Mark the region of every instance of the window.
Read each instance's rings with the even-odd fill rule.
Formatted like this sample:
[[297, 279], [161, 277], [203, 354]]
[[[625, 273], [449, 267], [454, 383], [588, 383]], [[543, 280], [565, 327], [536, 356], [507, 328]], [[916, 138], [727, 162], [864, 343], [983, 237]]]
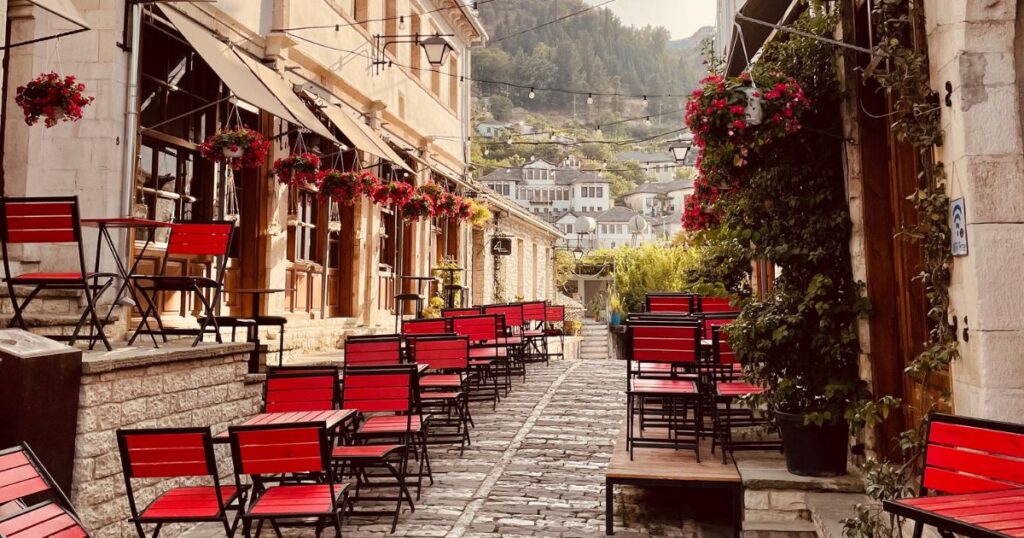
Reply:
[[368, 6], [369, 0], [354, 0], [353, 11], [353, 16], [355, 19], [364, 29], [369, 30], [369, 11]]
[[602, 224], [601, 227], [601, 233], [603, 234], [607, 234], [608, 232], [608, 227], [606, 224]]
[[291, 261], [303, 261], [317, 263], [319, 259], [317, 228], [317, 222], [320, 204], [316, 193], [310, 189], [291, 187], [296, 190], [295, 216], [296, 220], [291, 256]]
[[459, 93], [460, 89], [459, 78], [459, 63], [457, 57], [451, 56], [449, 60], [451, 75], [449, 78], [449, 104], [450, 108], [458, 113], [459, 107]]
[[603, 186], [598, 186], [594, 189], [596, 189], [596, 193], [595, 197], [599, 198], [603, 198]]
[[[411, 60], [410, 64], [413, 76], [418, 80], [422, 78], [422, 61], [423, 53], [422, 48], [417, 44], [410, 45]], [[418, 35], [422, 34], [421, 29], [421, 17], [419, 13], [414, 12], [411, 17], [411, 23], [410, 32], [414, 35]]]
[[[384, 7], [384, 34], [388, 36], [393, 36], [398, 34], [397, 23], [397, 11], [396, 0], [385, 0]], [[401, 59], [398, 54], [397, 44], [393, 43], [386, 46], [386, 51], [389, 53], [401, 63]]]

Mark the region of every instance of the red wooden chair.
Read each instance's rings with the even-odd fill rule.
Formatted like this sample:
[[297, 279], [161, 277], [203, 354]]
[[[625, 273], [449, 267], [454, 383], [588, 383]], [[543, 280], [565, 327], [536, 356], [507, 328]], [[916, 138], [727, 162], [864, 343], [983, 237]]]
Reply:
[[353, 336], [346, 338], [344, 347], [345, 367], [391, 366], [403, 364], [402, 339], [401, 335], [374, 335], [372, 336]]
[[952, 538], [953, 534], [975, 538], [1003, 538], [1009, 536], [1024, 536], [1024, 513], [1021, 508], [1024, 498], [1024, 425], [936, 413], [931, 413], [928, 420], [922, 478], [919, 497], [883, 501], [884, 511], [915, 521], [913, 538], [921, 538], [924, 525], [935, 526], [942, 538]]
[[[478, 315], [453, 318], [451, 322], [451, 331], [455, 334], [469, 338], [470, 367], [480, 374], [478, 378], [480, 382], [478, 388], [482, 389], [482, 383], [489, 378], [492, 383], [493, 395], [490, 399], [495, 406], [499, 398], [497, 378], [500, 372], [504, 374], [505, 380], [503, 385], [506, 395], [510, 388], [511, 382], [511, 374], [508, 349], [498, 341], [503, 336], [501, 316], [495, 315]], [[483, 391], [476, 391], [476, 395], [483, 396]]]
[[[166, 428], [162, 429], [118, 429], [117, 434], [118, 445], [133, 523], [140, 538], [147, 537], [143, 525], [155, 525], [152, 536], [156, 538], [165, 523], [221, 522], [228, 537], [233, 536], [239, 520], [237, 515], [232, 521], [225, 512], [230, 509], [240, 510], [245, 504], [245, 489], [240, 489], [235, 485], [221, 485], [219, 479], [209, 428]], [[151, 479], [156, 478], [205, 478], [213, 483], [209, 486], [192, 486], [172, 487], [139, 511], [132, 479]]]
[[[381, 462], [397, 453], [400, 457], [399, 466], [387, 466], [388, 471], [396, 479], [398, 490], [395, 521], [404, 499], [413, 507], [406, 479], [410, 452], [420, 462], [416, 480], [417, 496], [419, 500], [424, 475], [433, 481], [427, 448], [428, 425], [430, 416], [422, 414], [419, 405], [418, 375], [415, 365], [385, 367], [345, 367], [342, 389], [342, 405], [344, 409], [352, 409], [360, 412], [360, 421], [354, 436], [357, 448], [340, 447], [334, 451], [336, 460], [364, 467]], [[363, 487], [373, 487], [363, 481], [362, 473], [356, 472], [357, 494]], [[366, 452], [372, 452], [375, 459], [364, 456]], [[370, 499], [358, 495], [356, 499]]]
[[484, 314], [500, 316], [498, 320], [499, 326], [497, 332], [498, 337], [492, 342], [488, 341], [482, 343], [504, 346], [508, 353], [509, 375], [518, 375], [525, 379], [525, 359], [530, 342], [524, 335], [524, 323], [523, 308], [521, 304], [514, 303], [512, 304], [488, 305], [483, 307]]
[[[674, 374], [668, 378], [634, 376], [634, 363], [666, 363], [672, 365], [674, 372], [678, 370], [692, 370], [697, 366], [701, 349], [701, 337], [699, 325], [639, 323], [627, 326], [630, 349], [627, 359], [627, 445], [631, 457], [636, 446], [683, 448], [692, 448], [700, 462], [699, 443], [702, 427], [700, 396], [697, 381], [691, 377], [682, 377]], [[646, 437], [643, 431], [649, 426], [666, 428], [666, 435], [660, 438]], [[656, 402], [661, 402], [659, 407], [649, 407]], [[693, 409], [692, 419], [688, 412]], [[649, 414], [660, 418], [649, 418]]]
[[656, 293], [648, 293], [645, 298], [645, 312], [650, 313], [665, 313], [688, 314], [694, 311], [694, 298], [693, 294], [685, 292], [658, 292]]
[[[252, 522], [270, 521], [277, 532], [280, 520], [298, 520], [314, 518], [318, 536], [325, 525], [333, 525], [337, 536], [341, 537], [341, 528], [348, 488], [348, 484], [336, 484], [331, 466], [331, 441], [323, 423], [293, 423], [289, 424], [239, 426], [229, 426], [229, 433], [236, 488], [243, 488], [242, 476], [248, 476], [253, 484], [251, 498], [241, 516], [244, 536], [249, 537]], [[317, 476], [318, 482], [282, 483], [279, 475], [292, 474]]]
[[556, 354], [560, 359], [564, 359], [565, 317], [565, 307], [561, 305], [545, 306], [544, 331], [546, 337], [558, 336], [559, 340], [559, 348], [558, 353], [548, 353], [549, 357]]
[[543, 301], [522, 302], [522, 312], [524, 324], [523, 337], [527, 339], [529, 346], [527, 350], [526, 361], [531, 362], [543, 362], [547, 365], [549, 361], [547, 335], [545, 329], [547, 303]]
[[729, 344], [727, 332], [722, 330], [722, 325], [712, 326], [712, 362], [710, 366], [712, 388], [711, 392], [714, 398], [713, 419], [712, 452], [717, 443], [721, 446], [723, 463], [727, 463], [727, 455], [733, 455], [736, 450], [781, 450], [781, 442], [759, 438], [734, 439], [731, 432], [736, 428], [764, 427], [768, 422], [762, 418], [757, 417], [754, 410], [746, 407], [732, 407], [737, 400], [745, 396], [763, 393], [763, 387], [746, 382], [741, 377], [741, 369], [735, 353]]
[[448, 332], [448, 320], [443, 318], [437, 319], [426, 319], [406, 320], [402, 326], [402, 336], [425, 335], [433, 335], [444, 334]]
[[467, 307], [463, 308], [450, 308], [442, 310], [442, 318], [450, 318], [481, 315], [482, 311], [479, 307]]
[[[13, 513], [0, 517], [0, 535], [12, 538], [29, 538], [49, 536], [60, 536], [64, 538], [81, 538], [89, 536], [78, 517], [73, 506], [26, 443], [17, 446], [0, 451], [0, 506], [12, 502], [19, 508]], [[25, 500], [29, 497], [45, 499], [28, 507]]]
[[[90, 341], [101, 340], [108, 351], [112, 349], [96, 310], [96, 301], [112, 283], [116, 274], [87, 271], [83, 249], [78, 197], [57, 197], [17, 198], [5, 197], [0, 199], [0, 246], [2, 250], [6, 286], [14, 310], [8, 326], [28, 330], [23, 315], [27, 307], [38, 294], [45, 290], [81, 290], [86, 301], [86, 307], [70, 336], [57, 335], [49, 337], [58, 340], [66, 340], [73, 346], [84, 324], [89, 323], [92, 330]], [[30, 244], [64, 244], [73, 243], [77, 245], [78, 267], [75, 272], [39, 272], [11, 274], [9, 245]], [[16, 288], [30, 288], [28, 294], [19, 302]]]
[[312, 411], [324, 411], [337, 408], [338, 400], [338, 378], [336, 369], [311, 368], [303, 370], [298, 369], [268, 374], [264, 386], [263, 400], [264, 404], [263, 413], [269, 413]]
[[[222, 342], [220, 327], [216, 313], [219, 308], [227, 259], [234, 231], [234, 223], [230, 221], [210, 221], [206, 222], [180, 222], [173, 225], [168, 240], [166, 252], [157, 275], [133, 275], [136, 289], [144, 292], [139, 294], [146, 303], [141, 319], [128, 344], [132, 344], [139, 334], [148, 333], [152, 335], [153, 331], [148, 328], [148, 319], [153, 316], [158, 326], [157, 332], [166, 343], [168, 335], [195, 335], [193, 346], [198, 345], [204, 334], [212, 330], [218, 343]], [[159, 293], [178, 292], [198, 298], [204, 310], [199, 317], [199, 328], [164, 328], [159, 311]], [[176, 258], [212, 258], [211, 263], [206, 264], [205, 275], [178, 275], [168, 274], [168, 261]], [[212, 292], [212, 299], [206, 296]]]
[[695, 296], [695, 311], [705, 313], [739, 312], [739, 308], [732, 305], [733, 299], [728, 297], [707, 297]]
[[[419, 385], [421, 390], [419, 396], [420, 402], [423, 407], [432, 411], [431, 439], [443, 442], [459, 441], [460, 445], [460, 456], [469, 441], [469, 428], [472, 423], [468, 403], [470, 389], [469, 368], [469, 340], [466, 336], [446, 335], [416, 337], [412, 348], [414, 362], [419, 365], [427, 365], [431, 373], [420, 378]], [[438, 427], [455, 431], [440, 431]]]

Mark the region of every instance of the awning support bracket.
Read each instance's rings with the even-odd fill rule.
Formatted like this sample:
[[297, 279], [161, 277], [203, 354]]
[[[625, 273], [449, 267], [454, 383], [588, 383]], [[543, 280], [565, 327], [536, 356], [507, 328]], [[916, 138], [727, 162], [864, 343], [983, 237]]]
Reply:
[[745, 16], [741, 13], [736, 13], [735, 19], [775, 29], [779, 31], [796, 34], [801, 36], [835, 45], [871, 55], [873, 55], [873, 50], [830, 38], [813, 34], [802, 30]]

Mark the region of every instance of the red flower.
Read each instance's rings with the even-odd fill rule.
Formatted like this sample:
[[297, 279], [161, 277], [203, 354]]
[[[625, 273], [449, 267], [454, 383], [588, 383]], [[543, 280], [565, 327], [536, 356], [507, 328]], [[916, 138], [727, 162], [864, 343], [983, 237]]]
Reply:
[[309, 152], [294, 154], [276, 160], [273, 165], [272, 172], [281, 184], [298, 187], [317, 183], [321, 162], [318, 156]]
[[[223, 129], [216, 132], [200, 144], [200, 153], [205, 159], [220, 163], [226, 163], [234, 170], [239, 170], [243, 168], [255, 168], [264, 164], [271, 145], [259, 132], [243, 127], [233, 129]], [[237, 158], [225, 156], [225, 149], [236, 153], [241, 148], [242, 156]]]
[[41, 74], [23, 86], [17, 88], [15, 101], [22, 109], [25, 115], [25, 120], [28, 125], [33, 125], [43, 118], [46, 128], [55, 126], [59, 122], [72, 122], [81, 119], [83, 115], [83, 108], [93, 102], [94, 98], [81, 95], [86, 88], [84, 84], [76, 83], [76, 78], [71, 75], [61, 78], [56, 72]]

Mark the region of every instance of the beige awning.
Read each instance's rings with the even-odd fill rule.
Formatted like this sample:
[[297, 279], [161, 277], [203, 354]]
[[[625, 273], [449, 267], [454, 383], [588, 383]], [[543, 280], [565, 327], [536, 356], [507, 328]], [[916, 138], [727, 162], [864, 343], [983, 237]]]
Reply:
[[90, 27], [82, 14], [71, 0], [28, 0], [34, 5], [51, 13], [84, 30], [90, 29]]
[[231, 91], [239, 98], [288, 122], [311, 131], [331, 141], [338, 142], [326, 127], [312, 113], [292, 90], [291, 86], [280, 74], [237, 50], [231, 45], [220, 40], [212, 33], [173, 8], [164, 7], [163, 12], [168, 19]]
[[352, 115], [347, 111], [336, 105], [328, 105], [321, 110], [327, 117], [353, 144], [357, 148], [389, 161], [410, 172], [415, 173], [397, 153], [373, 129], [360, 119]]
[[[732, 37], [727, 55], [726, 75], [736, 76], [749, 67], [748, 62], [753, 59], [760, 50], [776, 33], [772, 27], [747, 20], [737, 17], [732, 29]], [[739, 11], [739, 15], [753, 20], [776, 25], [785, 25], [791, 23], [800, 12], [802, 5], [798, 0], [748, 0]]]

